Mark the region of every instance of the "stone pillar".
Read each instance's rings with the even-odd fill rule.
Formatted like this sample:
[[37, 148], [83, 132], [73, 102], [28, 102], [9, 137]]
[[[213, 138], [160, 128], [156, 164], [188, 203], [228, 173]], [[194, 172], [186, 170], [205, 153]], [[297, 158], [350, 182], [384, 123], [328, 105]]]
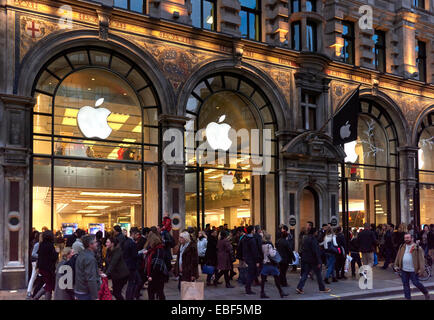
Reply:
[[412, 12], [403, 9], [398, 13], [396, 30], [398, 34], [398, 38], [400, 39], [400, 66], [398, 69], [399, 75], [408, 78], [413, 78], [414, 73], [418, 71], [416, 64], [416, 52], [415, 23], [418, 17], [418, 15]]
[[221, 27], [221, 32], [233, 35], [237, 37], [241, 36], [240, 28], [241, 22], [241, 18], [239, 14], [241, 10], [241, 6], [239, 0], [219, 0], [220, 6], [220, 12], [219, 10], [220, 17], [219, 19]]
[[400, 216], [399, 218], [401, 223], [409, 223], [412, 221], [416, 222], [417, 220], [415, 216], [414, 203], [414, 193], [416, 186], [417, 182], [416, 171], [416, 163], [418, 148], [410, 146], [406, 146], [398, 148], [400, 165], [399, 179], [400, 201]]
[[28, 270], [28, 248], [30, 229], [30, 212], [29, 201], [30, 197], [29, 160], [31, 151], [30, 146], [30, 127], [32, 123], [30, 111], [34, 104], [33, 98], [10, 95], [0, 95], [0, 165], [0, 262], [1, 271], [0, 284], [0, 289], [18, 289], [26, 286]]
[[[162, 152], [163, 156], [162, 163], [162, 211], [163, 215], [167, 213], [171, 217], [175, 214], [179, 214], [181, 217], [181, 223], [178, 229], [182, 230], [185, 226], [185, 175], [184, 152], [184, 126], [188, 118], [184, 117], [164, 114], [160, 116], [160, 122], [162, 129], [163, 140], [162, 143]], [[177, 161], [176, 163], [168, 163], [166, 157], [165, 148], [172, 148], [176, 142], [175, 138], [183, 140], [178, 142], [178, 149], [181, 148], [181, 150], [175, 150], [181, 158], [181, 161]], [[172, 140], [167, 141], [163, 141], [167, 138]], [[159, 217], [159, 222], [161, 222], [162, 217]], [[170, 133], [166, 130], [174, 130]], [[174, 137], [172, 133], [176, 134], [176, 137]]]
[[237, 208], [235, 207], [224, 207], [224, 218], [225, 224], [228, 224], [228, 228], [231, 229], [237, 224]]

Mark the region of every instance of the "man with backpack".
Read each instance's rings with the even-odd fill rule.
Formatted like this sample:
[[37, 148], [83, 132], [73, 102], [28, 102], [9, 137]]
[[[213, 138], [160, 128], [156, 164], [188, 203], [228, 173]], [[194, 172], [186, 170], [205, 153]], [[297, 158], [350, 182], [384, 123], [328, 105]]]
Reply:
[[419, 281], [418, 276], [424, 273], [425, 266], [424, 251], [419, 245], [414, 243], [414, 239], [412, 235], [407, 232], [404, 236], [404, 244], [401, 245], [398, 250], [394, 265], [395, 270], [401, 272], [401, 277], [403, 284], [404, 294], [406, 299], [409, 300], [411, 299], [411, 294], [409, 282], [411, 280], [414, 285], [424, 294], [426, 300], [429, 300], [430, 298], [428, 291]]

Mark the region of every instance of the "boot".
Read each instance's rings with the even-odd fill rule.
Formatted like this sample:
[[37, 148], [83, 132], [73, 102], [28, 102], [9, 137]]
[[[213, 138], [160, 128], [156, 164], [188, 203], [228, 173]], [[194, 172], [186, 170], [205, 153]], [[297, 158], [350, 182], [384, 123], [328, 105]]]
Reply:
[[329, 280], [330, 279], [326, 278], [324, 279], [324, 283], [329, 284], [330, 284]]

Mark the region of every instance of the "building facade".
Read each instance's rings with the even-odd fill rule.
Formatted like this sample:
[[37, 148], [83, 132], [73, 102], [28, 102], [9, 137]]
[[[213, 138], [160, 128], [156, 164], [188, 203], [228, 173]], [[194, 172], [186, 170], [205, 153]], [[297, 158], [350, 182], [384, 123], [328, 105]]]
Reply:
[[[291, 225], [296, 237], [306, 222], [341, 224], [348, 227], [361, 227], [363, 222], [434, 224], [434, 127], [434, 0], [150, 0], [48, 1], [0, 0], [0, 271], [0, 289], [24, 288], [28, 279], [30, 233], [45, 227], [68, 234], [78, 227], [93, 231], [119, 224], [125, 227], [156, 225], [165, 213], [172, 217], [176, 230], [187, 226], [260, 224], [274, 236], [280, 223]], [[358, 88], [360, 92], [357, 141], [341, 146], [333, 145], [331, 117]], [[237, 139], [234, 162], [205, 163], [201, 160], [210, 155], [228, 158], [225, 146], [222, 127], [248, 131], [250, 140]], [[205, 136], [212, 150], [203, 151], [194, 136]], [[183, 161], [167, 163], [164, 153], [174, 145], [181, 146], [168, 155]], [[267, 170], [255, 175], [255, 168], [267, 162]], [[175, 140], [167, 137], [166, 132], [175, 132]], [[253, 149], [254, 137], [260, 143]]]

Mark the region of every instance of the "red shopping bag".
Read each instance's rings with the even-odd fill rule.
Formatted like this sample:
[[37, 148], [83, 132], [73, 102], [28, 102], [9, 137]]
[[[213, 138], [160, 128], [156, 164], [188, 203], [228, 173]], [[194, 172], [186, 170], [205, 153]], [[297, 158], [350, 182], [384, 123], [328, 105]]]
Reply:
[[102, 278], [102, 283], [100, 289], [98, 293], [98, 299], [101, 300], [112, 300], [112, 296], [108, 285], [108, 279], [109, 278], [106, 277]]

